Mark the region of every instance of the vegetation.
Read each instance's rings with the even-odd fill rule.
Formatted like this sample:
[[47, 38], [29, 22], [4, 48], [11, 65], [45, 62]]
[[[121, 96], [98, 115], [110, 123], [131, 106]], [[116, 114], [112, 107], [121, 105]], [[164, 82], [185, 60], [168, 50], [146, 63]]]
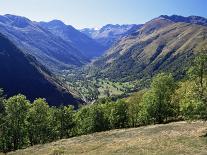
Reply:
[[95, 155], [99, 154], [104, 155], [206, 155], [207, 151], [206, 147], [207, 143], [206, 138], [203, 136], [206, 131], [207, 126], [207, 122], [196, 121], [191, 123], [183, 122], [175, 122], [167, 124], [151, 125], [142, 127], [126, 129], [121, 129], [95, 133], [56, 141], [51, 143], [41, 145], [37, 145], [24, 149], [18, 150], [13, 152], [9, 152], [8, 155]]
[[0, 113], [1, 117], [0, 122], [0, 150], [6, 152], [26, 147], [32, 145], [41, 144], [64, 138], [68, 138], [73, 136], [103, 131], [113, 129], [125, 128], [158, 123], [158, 124], [180, 119], [184, 120], [201, 119], [206, 120], [207, 106], [206, 98], [207, 90], [207, 70], [206, 72], [207, 59], [207, 55], [200, 55], [195, 59], [194, 64], [189, 70], [189, 77], [185, 80], [178, 83], [176, 82], [171, 74], [161, 73], [154, 77], [149, 88], [136, 93], [128, 98], [115, 101], [111, 100], [110, 98], [99, 100], [93, 104], [82, 107], [76, 111], [70, 106], [49, 107], [47, 102], [43, 99], [37, 99], [31, 104], [24, 95], [18, 95], [5, 99], [1, 89], [0, 94]]
[[64, 77], [61, 73], [59, 76], [61, 81], [62, 81], [67, 84], [68, 88], [71, 90], [72, 90], [77, 94], [86, 102], [93, 102], [98, 99], [102, 98], [113, 97], [117, 97], [128, 94], [129, 93], [136, 88], [134, 87], [138, 82], [139, 81], [127, 82], [118, 82], [112, 81], [106, 78], [99, 78], [93, 77], [89, 77], [83, 72], [78, 69], [76, 70], [72, 70], [66, 71], [64, 73]]
[[166, 122], [168, 118], [172, 117], [176, 114], [175, 109], [176, 111], [176, 108], [171, 101], [172, 94], [174, 93], [175, 85], [172, 75], [166, 75], [162, 73], [158, 75], [153, 79], [150, 90], [145, 93], [143, 97], [143, 109], [150, 119], [155, 123], [161, 123]]
[[[180, 79], [184, 77], [187, 69], [190, 65], [195, 56], [201, 52], [200, 49], [206, 46], [207, 41], [205, 37], [206, 30], [206, 26], [198, 24], [192, 24], [186, 23], [186, 20], [182, 19], [178, 19], [179, 17], [175, 20], [170, 17], [162, 16], [162, 18], [156, 18], [144, 24], [140, 30], [136, 29], [131, 35], [125, 37], [112, 46], [107, 52], [108, 53], [94, 61], [90, 66], [86, 68], [86, 73], [90, 76], [101, 78], [107, 78], [112, 81], [127, 82], [138, 80], [144, 80], [149, 79], [156, 74], [161, 72], [165, 72], [172, 73], [176, 79]], [[202, 37], [202, 39], [198, 38]]]

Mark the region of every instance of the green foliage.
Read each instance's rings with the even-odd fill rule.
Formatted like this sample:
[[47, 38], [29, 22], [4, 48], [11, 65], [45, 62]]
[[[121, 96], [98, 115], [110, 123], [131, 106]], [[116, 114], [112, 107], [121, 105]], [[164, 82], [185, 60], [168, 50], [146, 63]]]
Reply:
[[186, 119], [192, 119], [199, 118], [201, 113], [204, 109], [203, 103], [199, 100], [196, 89], [196, 85], [194, 81], [186, 81], [179, 84], [179, 88], [176, 90], [172, 100], [173, 100], [173, 102], [178, 104], [179, 106], [180, 115], [184, 117]]
[[196, 119], [201, 118], [206, 119], [207, 117], [207, 113], [206, 115], [207, 109], [207, 77], [206, 79], [207, 73], [207, 55], [203, 53], [197, 56], [194, 61], [192, 67], [189, 68], [188, 72], [189, 80], [181, 83], [174, 96], [174, 102], [178, 102], [180, 106], [180, 112], [182, 116], [186, 119]]
[[200, 55], [196, 57], [194, 61], [193, 66], [189, 69], [188, 74], [191, 80], [193, 80], [195, 83], [195, 89], [197, 89], [197, 94], [199, 98], [199, 100], [204, 101], [202, 102], [207, 102], [207, 78], [206, 80], [207, 72], [207, 55], [205, 54], [200, 54]]
[[[120, 128], [133, 127], [154, 123], [165, 123], [169, 121], [182, 118], [183, 119], [207, 119], [207, 60], [207, 56], [201, 55], [196, 58], [194, 64], [188, 71], [189, 79], [176, 84], [171, 74], [167, 74], [161, 73], [153, 78], [149, 89], [145, 89], [136, 93], [125, 99], [118, 99], [113, 97], [97, 99], [95, 103], [88, 105], [82, 107], [76, 111], [71, 106], [49, 107], [48, 103], [43, 99], [36, 99], [31, 105], [24, 95], [13, 96], [8, 99], [4, 99], [3, 92], [0, 88], [0, 150], [5, 152], [22, 148], [31, 145], [40, 144], [59, 139], [85, 134]], [[118, 88], [118, 84], [112, 83], [114, 88]], [[107, 91], [106, 96], [110, 96], [111, 91]], [[96, 94], [91, 100], [98, 98], [98, 94]], [[110, 82], [99, 81], [108, 85]], [[97, 85], [97, 83], [92, 84]]]
[[101, 106], [97, 105], [90, 105], [92, 106], [87, 106], [82, 108], [76, 113], [76, 117], [77, 129], [78, 134], [84, 134], [96, 132], [105, 130], [106, 127], [104, 115]]
[[1, 140], [3, 144], [2, 150], [6, 151], [7, 150], [15, 150], [23, 147], [27, 142], [27, 126], [26, 119], [28, 110], [30, 105], [28, 100], [27, 100], [25, 96], [21, 95], [16, 95], [18, 96], [14, 96], [5, 101], [5, 112], [4, 123], [2, 129], [2, 135]]
[[43, 143], [45, 143], [49, 141], [50, 127], [50, 110], [48, 104], [44, 99], [36, 99], [31, 106], [31, 107], [29, 110], [27, 118], [28, 126], [28, 135], [31, 146], [32, 145]]
[[171, 98], [174, 92], [175, 87], [175, 83], [173, 78], [172, 75], [169, 75], [162, 73], [160, 74], [159, 74], [154, 78], [153, 79], [150, 89], [144, 94], [143, 99], [143, 109], [147, 115], [146, 117], [149, 117], [150, 121], [152, 121], [155, 123], [162, 123], [168, 119], [170, 117], [174, 116], [174, 108], [172, 103], [171, 105]]
[[75, 113], [72, 106], [60, 106], [59, 108], [55, 108], [53, 109], [54, 111], [52, 115], [54, 120], [53, 121], [57, 124], [53, 125], [56, 126], [56, 130], [58, 134], [58, 137], [61, 138], [68, 138], [72, 136], [73, 134], [73, 129], [75, 125], [74, 118], [74, 113]]
[[74, 120], [74, 115], [75, 111], [74, 111], [72, 106], [62, 106], [58, 108], [50, 107], [45, 100], [40, 98], [35, 100], [31, 105], [24, 95], [17, 95], [5, 100], [1, 92], [0, 98], [0, 102], [2, 106], [0, 122], [0, 151], [5, 152], [22, 148], [26, 146], [31, 145], [46, 143], [56, 139], [72, 136], [72, 131], [75, 125]]
[[110, 126], [112, 129], [117, 128], [121, 128], [128, 127], [128, 119], [129, 121], [128, 108], [127, 103], [121, 100], [116, 101], [118, 102], [113, 103], [112, 102], [110, 106], [109, 107], [109, 113], [108, 117], [110, 124]]
[[142, 108], [142, 99], [145, 92], [145, 90], [141, 90], [143, 91], [140, 91], [130, 96], [127, 100], [128, 106], [129, 122], [129, 126], [134, 127], [139, 126], [145, 123], [142, 122], [144, 122], [142, 116], [143, 116], [142, 111], [143, 113]]

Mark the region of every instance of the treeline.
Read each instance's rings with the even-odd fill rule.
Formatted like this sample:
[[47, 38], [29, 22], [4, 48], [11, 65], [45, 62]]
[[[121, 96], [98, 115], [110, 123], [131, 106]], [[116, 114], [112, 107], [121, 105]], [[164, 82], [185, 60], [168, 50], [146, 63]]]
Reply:
[[31, 104], [24, 95], [18, 95], [5, 99], [3, 95], [3, 91], [0, 91], [0, 151], [5, 152], [27, 147], [32, 145], [41, 144], [64, 138], [67, 138], [79, 135], [120, 128], [135, 127], [149, 124], [162, 123], [166, 123], [170, 121], [196, 119], [207, 119], [207, 55], [201, 55], [196, 58], [194, 64], [188, 71], [188, 78], [180, 82], [176, 82], [171, 74], [160, 73], [152, 79], [150, 88], [140, 91], [125, 99], [114, 101], [110, 100], [110, 98], [97, 100], [97, 102], [91, 105], [84, 106], [77, 110], [74, 110], [72, 106], [49, 107], [48, 103], [43, 99], [37, 99]]

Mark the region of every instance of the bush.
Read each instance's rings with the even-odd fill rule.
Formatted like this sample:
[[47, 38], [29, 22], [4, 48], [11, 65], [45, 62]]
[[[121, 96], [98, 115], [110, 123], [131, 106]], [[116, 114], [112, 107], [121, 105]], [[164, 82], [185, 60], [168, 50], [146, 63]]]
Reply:
[[175, 112], [175, 108], [171, 101], [175, 88], [175, 83], [173, 78], [172, 75], [161, 73], [154, 77], [149, 90], [144, 94], [143, 99], [143, 115], [146, 115], [146, 120], [147, 118], [149, 122], [159, 123], [163, 123], [167, 121], [167, 119], [176, 115], [174, 112]]

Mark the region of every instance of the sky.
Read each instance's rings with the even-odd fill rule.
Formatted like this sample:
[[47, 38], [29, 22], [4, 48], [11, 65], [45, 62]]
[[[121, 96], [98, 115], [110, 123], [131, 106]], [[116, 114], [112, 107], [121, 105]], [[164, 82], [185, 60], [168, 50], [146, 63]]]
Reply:
[[152, 19], [161, 15], [173, 15], [173, 14], [185, 16], [195, 15], [200, 16], [207, 17], [207, 0], [0, 0], [0, 15], [8, 14], [12, 14], [26, 17], [34, 21], [49, 21], [55, 19], [61, 20], [67, 24], [72, 25], [77, 28], [99, 28], [104, 25], [109, 24], [142, 24]]

